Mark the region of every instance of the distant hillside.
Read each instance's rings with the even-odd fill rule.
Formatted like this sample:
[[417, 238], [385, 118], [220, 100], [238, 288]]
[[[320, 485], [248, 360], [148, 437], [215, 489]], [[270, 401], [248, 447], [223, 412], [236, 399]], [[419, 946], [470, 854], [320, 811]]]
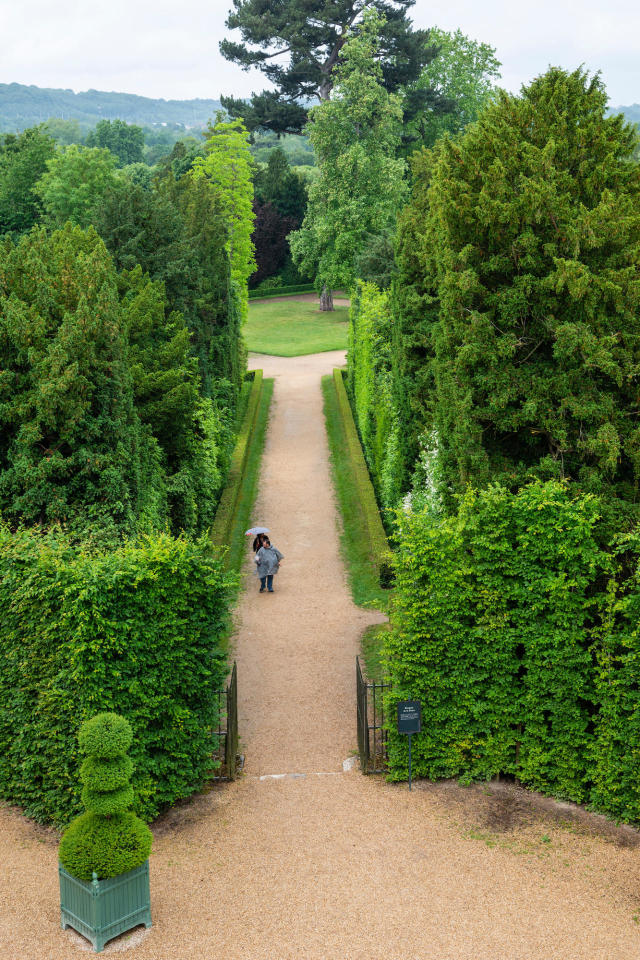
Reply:
[[629, 121], [640, 125], [640, 104], [633, 104], [628, 106], [619, 106], [611, 108], [611, 113], [615, 114], [618, 113], [623, 113]]
[[207, 122], [221, 106], [219, 100], [207, 99], [177, 100], [153, 99], [131, 94], [91, 90], [76, 94], [72, 90], [43, 88], [12, 83], [0, 85], [0, 131], [12, 132], [41, 123], [52, 117], [76, 120], [83, 126], [94, 126], [101, 119], [121, 119], [127, 122], [145, 125], [170, 124], [181, 124], [188, 128], [206, 126]]

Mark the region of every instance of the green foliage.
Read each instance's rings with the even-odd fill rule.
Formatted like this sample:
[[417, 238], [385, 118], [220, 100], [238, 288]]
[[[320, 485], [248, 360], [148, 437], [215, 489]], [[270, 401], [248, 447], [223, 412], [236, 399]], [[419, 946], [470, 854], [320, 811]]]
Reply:
[[198, 359], [202, 395], [212, 398], [218, 393], [217, 381], [223, 380], [231, 384], [230, 403], [232, 414], [239, 391], [244, 365], [240, 324], [239, 294], [230, 286], [229, 259], [226, 249], [227, 230], [213, 192], [205, 182], [184, 176], [177, 180], [170, 172], [158, 179], [150, 190], [124, 176], [114, 184], [93, 217], [94, 226], [103, 238], [119, 270], [132, 271], [137, 265], [155, 281], [162, 281], [169, 314], [180, 312], [189, 331], [192, 354]]
[[[89, 755], [80, 768], [80, 779], [84, 786], [81, 797], [83, 804], [88, 812], [107, 817], [124, 812], [131, 806], [134, 800], [134, 792], [129, 780], [134, 764], [126, 755], [133, 738], [132, 726], [124, 717], [112, 712], [102, 712], [82, 723], [78, 738], [80, 750]], [[107, 768], [109, 775], [105, 781], [98, 781], [97, 774], [101, 768]]]
[[397, 452], [397, 422], [392, 393], [391, 364], [391, 320], [388, 295], [380, 291], [374, 284], [359, 282], [351, 301], [348, 351], [347, 386], [354, 410], [354, 415], [367, 463], [379, 501], [385, 509], [396, 508], [402, 491]]
[[304, 284], [282, 285], [279, 276], [265, 279], [257, 288], [249, 291], [249, 300], [256, 299], [266, 299], [276, 297], [291, 296], [302, 293], [313, 293], [315, 289], [314, 283]]
[[209, 538], [192, 541], [160, 535], [126, 543], [107, 551], [75, 546], [60, 531], [43, 536], [21, 530], [13, 534], [3, 526], [0, 530], [0, 653], [3, 664], [0, 680], [0, 795], [40, 822], [66, 823], [79, 809], [80, 795], [74, 784], [78, 762], [76, 739], [79, 725], [98, 711], [114, 711], [126, 717], [135, 733], [133, 746], [135, 810], [146, 819], [154, 818], [164, 807], [195, 792], [213, 772], [212, 743], [218, 723], [218, 691], [227, 672], [221, 645], [227, 626], [230, 581], [219, 556], [212, 554]]
[[146, 861], [151, 850], [152, 834], [148, 827], [130, 810], [108, 818], [89, 812], [82, 814], [73, 821], [65, 832], [61, 841], [59, 851], [60, 862], [70, 874], [84, 881], [91, 881], [94, 872], [102, 879], [114, 877], [133, 869]]
[[390, 306], [393, 320], [391, 357], [393, 402], [398, 422], [396, 452], [399, 490], [406, 492], [421, 449], [421, 441], [433, 431], [433, 407], [437, 398], [434, 381], [433, 330], [438, 317], [438, 306], [432, 273], [427, 270], [429, 250], [425, 227], [428, 210], [428, 190], [431, 180], [432, 152], [422, 151], [412, 156], [412, 199], [399, 216], [395, 255], [396, 273], [391, 285]]
[[145, 140], [144, 131], [138, 126], [126, 123], [118, 119], [112, 121], [103, 119], [98, 122], [94, 130], [86, 138], [86, 146], [107, 149], [116, 156], [120, 167], [136, 163], [142, 163], [144, 159], [143, 151]]
[[269, 419], [270, 406], [273, 394], [274, 383], [273, 379], [263, 379], [260, 398], [249, 443], [245, 466], [237, 496], [234, 523], [228, 537], [229, 550], [226, 556], [227, 570], [238, 573], [246, 560], [247, 539], [244, 531], [254, 522], [256, 497], [261, 478], [261, 461]]
[[40, 204], [33, 191], [35, 185], [46, 170], [48, 160], [53, 157], [55, 147], [54, 142], [41, 126], [26, 130], [18, 136], [8, 134], [0, 139], [0, 235], [6, 233], [18, 234], [28, 231], [38, 220], [41, 208]]
[[100, 815], [108, 816], [122, 812], [128, 809], [134, 801], [134, 793], [131, 784], [127, 784], [120, 787], [107, 790], [101, 790], [85, 786], [82, 791], [81, 798], [83, 804], [88, 811]]
[[[435, 51], [428, 43], [429, 36], [426, 30], [414, 30], [406, 12], [415, 0], [370, 0], [366, 3], [356, 0], [308, 0], [303, 4], [293, 0], [284, 0], [276, 5], [265, 4], [263, 0], [234, 0], [234, 9], [228, 14], [227, 27], [240, 31], [241, 43], [225, 39], [219, 45], [224, 57], [245, 67], [257, 67], [276, 88], [253, 95], [251, 103], [232, 97], [222, 97], [222, 104], [231, 115], [244, 117], [249, 129], [268, 129], [278, 133], [296, 133], [304, 127], [308, 112], [302, 104], [318, 99], [329, 100], [349, 32], [361, 32], [369, 9], [375, 14], [380, 40], [376, 53], [379, 59], [385, 88], [392, 92], [416, 80], [422, 67], [434, 56]], [[288, 63], [272, 59], [280, 53], [291, 55]]]
[[388, 586], [390, 577], [389, 562], [389, 547], [372, 484], [354, 421], [341, 370], [334, 368], [333, 381], [337, 399], [338, 408], [354, 481], [358, 491], [358, 497], [365, 520], [365, 528], [368, 534], [369, 559], [377, 567], [379, 583], [383, 586]]
[[617, 560], [629, 574], [621, 584], [609, 583], [606, 610], [597, 651], [595, 682], [599, 707], [595, 727], [595, 741], [592, 752], [593, 772], [592, 802], [597, 808], [605, 810], [617, 819], [634, 822], [640, 822], [640, 781], [638, 777], [638, 758], [640, 754], [640, 693], [638, 689], [638, 677], [640, 673], [640, 646], [638, 625], [640, 621], [640, 545], [636, 532], [630, 536], [621, 538], [616, 547]]
[[247, 131], [241, 121], [225, 121], [220, 112], [214, 124], [210, 124], [207, 133], [206, 156], [195, 158], [192, 175], [196, 180], [203, 178], [210, 188], [217, 208], [221, 212], [228, 229], [227, 246], [231, 267], [231, 276], [238, 289], [243, 320], [246, 315], [247, 293], [247, 281], [256, 266], [251, 238], [254, 216], [252, 206], [253, 201], [252, 160], [249, 148]]
[[[30, 523], [74, 520], [86, 526], [115, 524], [124, 529], [133, 527], [137, 501], [144, 495], [137, 481], [155, 483], [151, 440], [143, 431], [134, 411], [132, 382], [127, 360], [127, 340], [113, 266], [102, 241], [92, 229], [86, 232], [70, 224], [51, 235], [37, 228], [15, 245], [5, 241], [0, 272], [0, 508], [5, 518]], [[141, 476], [146, 462], [152, 475]]]
[[305, 184], [300, 176], [292, 170], [288, 159], [283, 149], [278, 147], [271, 152], [266, 166], [256, 172], [254, 185], [256, 200], [262, 203], [272, 203], [282, 216], [294, 218], [298, 225], [303, 221], [307, 200]]
[[355, 603], [362, 606], [386, 609], [389, 594], [380, 584], [379, 568], [372, 558], [369, 530], [361, 496], [361, 491], [353, 467], [350, 450], [343, 423], [343, 414], [340, 406], [333, 377], [325, 376], [322, 381], [325, 420], [331, 460], [332, 474], [340, 515], [340, 533], [341, 551], [345, 561], [351, 592]]
[[103, 199], [116, 180], [116, 158], [107, 149], [89, 148], [72, 144], [58, 152], [47, 161], [47, 170], [34, 186], [34, 192], [41, 201], [47, 223], [54, 227], [62, 227], [68, 220], [83, 227], [88, 227], [92, 221], [93, 211], [102, 204]]
[[[435, 777], [490, 778], [501, 772], [515, 774], [521, 782], [548, 793], [579, 801], [589, 799], [590, 753], [594, 740], [590, 717], [596, 702], [593, 662], [594, 628], [597, 605], [593, 598], [594, 587], [608, 566], [607, 557], [596, 544], [597, 501], [589, 495], [573, 498], [565, 484], [532, 482], [515, 494], [495, 485], [479, 493], [468, 490], [454, 515], [437, 519], [428, 511], [400, 515], [394, 566], [396, 589], [392, 613], [392, 629], [387, 638], [384, 657], [393, 685], [390, 703], [408, 697], [419, 699], [423, 706], [423, 733], [415, 739], [413, 758], [415, 775]], [[407, 776], [407, 740], [391, 729], [390, 765], [394, 779]]]
[[387, 92], [383, 84], [382, 68], [376, 59], [380, 46], [381, 19], [367, 10], [358, 35], [351, 34], [343, 48], [340, 65], [335, 69], [336, 85], [331, 99], [313, 108], [310, 113], [309, 136], [314, 147], [320, 172], [309, 188], [309, 202], [302, 228], [289, 237], [294, 260], [306, 274], [316, 277], [317, 288], [350, 287], [355, 279], [355, 261], [367, 239], [392, 229], [404, 192], [404, 161], [395, 157], [400, 140], [402, 113], [400, 97]]
[[494, 48], [487, 44], [472, 40], [458, 29], [453, 33], [434, 27], [429, 30], [429, 40], [436, 46], [438, 53], [425, 67], [417, 81], [406, 91], [409, 99], [424, 90], [432, 92], [448, 103], [445, 111], [421, 110], [409, 122], [405, 130], [405, 138], [414, 150], [417, 144], [430, 147], [445, 134], [457, 134], [469, 124], [475, 122], [495, 91], [495, 81], [500, 78], [500, 63], [496, 58]]
[[86, 758], [83, 762], [80, 769], [80, 778], [85, 787], [92, 790], [114, 790], [124, 786], [128, 783], [133, 772], [133, 763], [129, 757], [122, 758], [117, 756], [105, 759], [105, 758], [94, 755]]
[[219, 502], [211, 530], [211, 541], [216, 546], [222, 547], [229, 544], [233, 531], [243, 480], [250, 451], [255, 422], [260, 403], [263, 381], [262, 370], [254, 371], [247, 407], [231, 459], [226, 485]]
[[[270, 131], [264, 130], [260, 131], [256, 130], [252, 134], [251, 152], [254, 160], [260, 163], [267, 163], [273, 151], [282, 150], [291, 166], [308, 168], [315, 166], [315, 158], [313, 149], [307, 137], [303, 135], [293, 135], [287, 134], [280, 136]], [[300, 170], [295, 171], [300, 175]]]
[[[83, 723], [78, 734], [78, 740], [81, 751], [89, 755], [89, 760], [113, 760], [127, 753], [133, 740], [133, 732], [130, 724], [124, 717], [112, 712], [98, 714]], [[81, 778], [85, 782], [82, 773]]]
[[169, 314], [163, 283], [151, 281], [138, 267], [129, 273], [122, 272], [119, 281], [129, 340], [129, 361], [133, 382], [135, 407], [142, 423], [148, 427], [161, 452], [168, 500], [168, 516], [173, 529], [193, 533], [201, 532], [209, 526], [213, 517], [227, 465], [232, 436], [229, 414], [223, 404], [201, 396], [197, 360], [191, 354], [190, 334], [182, 315], [176, 312]]
[[601, 497], [609, 534], [634, 518], [640, 452], [634, 381], [639, 355], [637, 270], [640, 257], [640, 168], [630, 160], [635, 135], [620, 117], [606, 117], [606, 94], [599, 79], [552, 68], [516, 97], [503, 92], [457, 142], [446, 140], [414, 165], [415, 198], [403, 220], [397, 285], [399, 308], [394, 366], [400, 421], [410, 437], [404, 463], [417, 457], [419, 435], [436, 430], [445, 486], [457, 490], [494, 479], [515, 484], [530, 476], [570, 478]]

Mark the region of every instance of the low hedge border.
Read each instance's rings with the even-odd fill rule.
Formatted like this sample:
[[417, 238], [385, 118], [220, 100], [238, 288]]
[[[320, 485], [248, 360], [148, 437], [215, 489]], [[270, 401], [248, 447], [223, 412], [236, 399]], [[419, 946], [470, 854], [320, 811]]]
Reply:
[[308, 293], [315, 292], [315, 284], [302, 284], [300, 285], [294, 285], [271, 289], [261, 291], [257, 289], [249, 291], [249, 300], [258, 299], [265, 299], [275, 297], [291, 295], [299, 293]]
[[344, 383], [343, 371], [336, 367], [333, 372], [333, 379], [345, 437], [347, 442], [353, 473], [360, 495], [360, 500], [367, 524], [372, 556], [378, 568], [380, 582], [383, 587], [391, 586], [392, 575], [391, 552], [383, 525], [373, 487], [354, 420]]
[[258, 412], [263, 385], [263, 370], [255, 370], [253, 374], [253, 381], [241, 429], [232, 456], [226, 485], [219, 502], [216, 514], [211, 529], [211, 542], [216, 547], [228, 546], [232, 537], [234, 524], [241, 493], [243, 476], [245, 471], [250, 448], [250, 442]]

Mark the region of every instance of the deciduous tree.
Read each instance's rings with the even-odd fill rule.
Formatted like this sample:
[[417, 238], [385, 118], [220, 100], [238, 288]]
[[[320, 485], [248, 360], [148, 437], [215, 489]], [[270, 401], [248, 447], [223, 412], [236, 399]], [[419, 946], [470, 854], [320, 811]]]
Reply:
[[96, 147], [110, 150], [117, 158], [120, 167], [135, 163], [141, 163], [144, 159], [143, 151], [145, 140], [144, 131], [138, 125], [128, 124], [119, 119], [99, 121], [95, 129], [88, 134], [85, 141], [87, 147]]
[[[377, 57], [382, 17], [374, 10], [367, 10], [359, 33], [350, 36], [343, 48], [341, 62], [336, 71], [336, 86], [330, 99], [312, 109], [309, 128], [311, 140], [315, 149], [320, 173], [309, 189], [309, 202], [302, 228], [289, 238], [294, 259], [307, 274], [316, 276], [318, 288], [349, 287], [355, 279], [355, 261], [362, 248], [371, 237], [383, 234], [393, 226], [404, 192], [404, 160], [395, 158], [401, 135], [402, 109], [400, 97], [384, 88], [382, 68]], [[322, 305], [332, 309], [328, 302]]]
[[0, 141], [0, 234], [7, 233], [20, 234], [30, 229], [37, 221], [41, 211], [41, 203], [33, 191], [34, 186], [46, 170], [48, 160], [53, 157], [55, 150], [54, 140], [39, 127], [26, 129], [21, 135], [6, 134]]
[[495, 85], [500, 76], [500, 64], [495, 55], [496, 51], [490, 45], [473, 40], [466, 36], [458, 29], [453, 33], [433, 27], [429, 32], [430, 39], [437, 47], [438, 53], [423, 69], [417, 81], [409, 87], [406, 96], [410, 99], [427, 91], [434, 91], [447, 106], [447, 110], [428, 110], [411, 111], [411, 118], [405, 131], [405, 140], [413, 150], [417, 145], [432, 146], [443, 133], [456, 134], [471, 122], [475, 121], [495, 90]]
[[196, 157], [193, 166], [192, 175], [195, 180], [204, 180], [211, 190], [216, 206], [228, 227], [227, 244], [231, 267], [231, 275], [237, 286], [244, 314], [246, 312], [248, 279], [255, 267], [254, 253], [251, 238], [254, 218], [253, 207], [253, 163], [249, 149], [248, 133], [240, 120], [225, 121], [219, 112], [215, 123], [208, 126], [205, 158]]
[[83, 147], [73, 144], [53, 155], [47, 162], [47, 170], [34, 187], [35, 194], [41, 199], [46, 219], [51, 226], [62, 227], [68, 220], [85, 228], [90, 225], [94, 212], [116, 180], [116, 157], [107, 149]]

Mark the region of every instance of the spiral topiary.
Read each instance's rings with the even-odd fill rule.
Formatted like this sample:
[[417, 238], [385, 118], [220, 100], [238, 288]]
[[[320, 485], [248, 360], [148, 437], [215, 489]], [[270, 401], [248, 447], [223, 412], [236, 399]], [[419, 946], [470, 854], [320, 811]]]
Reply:
[[94, 872], [100, 880], [115, 876], [133, 869], [145, 862], [150, 853], [152, 838], [149, 828], [128, 808], [135, 798], [129, 781], [133, 770], [133, 763], [126, 753], [132, 742], [132, 729], [126, 719], [114, 713], [101, 713], [82, 724], [79, 734], [80, 749], [88, 755], [80, 767], [80, 778], [83, 784], [82, 799], [86, 812], [73, 820], [61, 838], [59, 850], [60, 862], [68, 872], [79, 879], [90, 881]]

